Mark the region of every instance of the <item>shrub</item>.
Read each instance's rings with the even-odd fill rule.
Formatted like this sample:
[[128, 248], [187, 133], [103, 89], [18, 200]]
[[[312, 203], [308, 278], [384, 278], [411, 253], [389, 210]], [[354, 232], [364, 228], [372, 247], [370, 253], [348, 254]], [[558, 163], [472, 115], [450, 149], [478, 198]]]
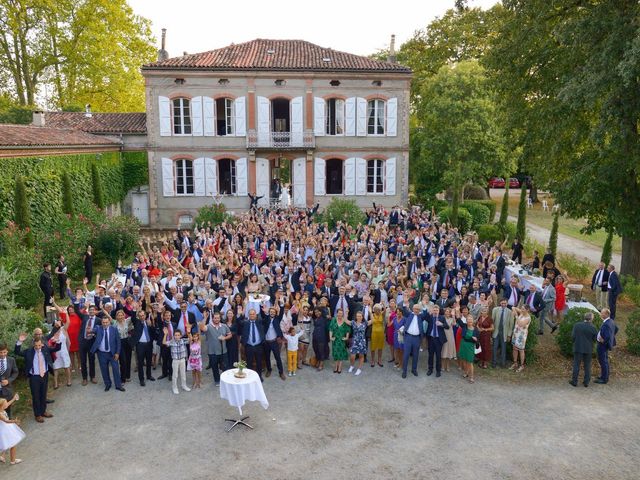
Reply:
[[634, 277], [630, 275], [621, 275], [621, 282], [623, 289], [623, 295], [628, 298], [638, 307], [640, 307], [640, 282], [636, 281]]
[[631, 353], [635, 355], [640, 355], [640, 309], [635, 309], [630, 315], [628, 319], [625, 331], [627, 339], [627, 350]]
[[603, 248], [601, 256], [601, 261], [606, 265], [610, 264], [612, 256], [612, 246], [613, 230], [609, 229]]
[[323, 220], [328, 223], [330, 229], [335, 228], [338, 221], [340, 221], [349, 225], [355, 227], [365, 222], [365, 215], [361, 208], [357, 206], [356, 202], [353, 200], [349, 200], [333, 198], [329, 204], [325, 209], [323, 213]]
[[568, 311], [561, 322], [556, 335], [556, 342], [558, 345], [562, 354], [568, 357], [573, 357], [573, 346], [572, 333], [573, 327], [576, 323], [584, 320], [584, 315], [590, 312], [594, 314], [593, 324], [598, 330], [602, 324], [602, 320], [598, 314], [587, 308], [573, 308]]
[[506, 182], [505, 190], [501, 206], [501, 211], [499, 220], [499, 224], [503, 225], [507, 225], [508, 214], [509, 204], [508, 206], [509, 194], [509, 182]]
[[489, 212], [489, 219], [487, 223], [494, 223], [497, 206], [493, 200], [465, 200], [462, 205], [462, 206], [466, 208], [466, 205], [473, 204], [479, 204], [484, 206], [488, 208]]
[[558, 209], [553, 215], [553, 220], [552, 227], [550, 233], [549, 242], [548, 246], [552, 254], [556, 257], [557, 255], [557, 247], [558, 233], [559, 213]]
[[541, 256], [541, 259], [544, 254], [545, 250], [545, 246], [539, 242], [530, 237], [527, 237], [523, 244], [525, 255], [529, 257], [533, 257], [534, 250], [537, 250]]
[[494, 245], [496, 241], [502, 241], [504, 238], [498, 225], [492, 224], [483, 224], [478, 226], [476, 230], [479, 238], [479, 241], [483, 243], [487, 241], [492, 245]]
[[507, 239], [507, 241], [511, 241], [515, 238], [516, 234], [516, 224], [513, 222], [507, 222], [503, 225], [499, 223], [495, 225], [499, 228], [502, 235], [502, 240]]
[[459, 207], [465, 208], [472, 216], [472, 224], [471, 228], [475, 230], [482, 224], [488, 224], [490, 221], [490, 212], [488, 208], [484, 205], [479, 203], [469, 202], [463, 202]]
[[37, 287], [42, 267], [41, 256], [33, 250], [24, 247], [23, 233], [13, 222], [0, 232], [0, 241], [2, 245], [0, 252], [0, 268], [4, 268], [16, 283], [16, 289], [11, 289], [6, 282], [0, 282], [0, 292], [4, 292], [6, 288], [11, 290], [14, 297], [13, 301], [19, 306], [25, 308], [31, 308], [41, 303], [42, 293]]
[[[465, 233], [470, 230], [473, 222], [472, 216], [467, 209], [462, 207], [458, 209], [458, 229], [460, 233]], [[448, 223], [450, 218], [451, 212], [451, 207], [447, 207], [438, 213], [438, 217], [441, 223]]]
[[516, 234], [520, 242], [524, 242], [526, 238], [526, 226], [527, 204], [527, 190], [526, 183], [523, 183], [521, 187], [521, 193], [519, 203], [518, 215], [517, 224]]
[[72, 191], [71, 181], [68, 172], [65, 171], [63, 174], [62, 181], [63, 205], [63, 211], [65, 214], [74, 215], [74, 211]]
[[95, 243], [98, 247], [98, 252], [111, 262], [113, 266], [117, 265], [118, 259], [124, 259], [132, 256], [137, 249], [140, 240], [139, 229], [140, 225], [136, 218], [129, 216], [116, 216], [106, 220], [104, 224], [100, 226], [99, 232]]
[[567, 272], [569, 276], [578, 280], [582, 280], [590, 276], [592, 272], [592, 267], [589, 262], [579, 259], [575, 255], [560, 254], [557, 261], [558, 265]]
[[4, 309], [0, 310], [0, 341], [5, 342], [10, 345], [15, 344], [20, 334], [24, 332], [30, 334], [37, 327], [43, 328], [43, 331], [47, 331], [40, 316], [31, 310], [12, 308], [14, 309]]
[[484, 200], [489, 199], [486, 190], [482, 186], [478, 185], [469, 184], [464, 187], [464, 193], [463, 195], [464, 199], [477, 200]]
[[211, 205], [206, 205], [198, 209], [198, 212], [194, 221], [195, 225], [200, 226], [215, 226], [225, 222], [232, 222], [233, 216], [228, 213], [224, 204], [213, 204]]

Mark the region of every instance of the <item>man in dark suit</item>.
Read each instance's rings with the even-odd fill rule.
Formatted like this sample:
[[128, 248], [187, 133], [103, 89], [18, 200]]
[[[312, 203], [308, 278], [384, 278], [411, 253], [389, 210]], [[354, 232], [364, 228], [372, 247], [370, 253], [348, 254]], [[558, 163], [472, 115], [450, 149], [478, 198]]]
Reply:
[[172, 321], [173, 315], [171, 311], [165, 308], [161, 315], [161, 321], [156, 323], [160, 325], [160, 326], [157, 330], [156, 342], [160, 345], [161, 350], [162, 370], [162, 374], [159, 378], [160, 380], [168, 377], [171, 381], [173, 373], [170, 346], [163, 344], [164, 333], [163, 329], [167, 328], [168, 332], [167, 337], [173, 339], [173, 333], [177, 328], [177, 323]]
[[121, 347], [121, 340], [117, 328], [110, 325], [110, 319], [106, 316], [102, 318], [101, 327], [96, 328], [96, 334], [94, 342], [91, 349], [92, 353], [97, 353], [100, 369], [105, 387], [105, 391], [109, 391], [112, 384], [109, 371], [109, 366], [111, 366], [115, 385], [117, 390], [124, 392], [125, 390], [121, 382], [118, 360]]
[[510, 279], [509, 284], [505, 285], [503, 291], [503, 296], [507, 301], [507, 307], [510, 308], [517, 306], [523, 294], [522, 288], [519, 284], [519, 280], [517, 276], [513, 275]]
[[188, 303], [185, 301], [181, 301], [179, 310], [173, 310], [173, 322], [176, 323], [176, 328], [181, 331], [183, 337], [187, 337], [189, 333], [195, 333], [197, 330], [197, 320], [194, 313], [188, 311]]
[[498, 253], [499, 251], [499, 256], [496, 262], [496, 280], [498, 285], [501, 285], [502, 279], [504, 276], [504, 271], [506, 267], [506, 260], [505, 256], [502, 251], [499, 248]]
[[341, 286], [338, 289], [338, 295], [335, 295], [330, 298], [331, 315], [335, 317], [337, 308], [341, 308], [343, 310], [344, 318], [350, 318], [350, 313], [353, 309], [353, 304], [352, 299], [346, 296], [346, 291], [345, 287]]
[[433, 306], [429, 315], [426, 316], [427, 325], [427, 329], [426, 333], [428, 342], [428, 367], [427, 376], [433, 374], [434, 360], [435, 355], [436, 377], [441, 377], [441, 361], [442, 347], [447, 341], [445, 331], [445, 329], [449, 329], [449, 326], [445, 320], [443, 315], [440, 314], [440, 310], [438, 306]]
[[607, 384], [609, 379], [609, 366], [608, 353], [616, 344], [615, 336], [618, 332], [618, 328], [614, 322], [609, 309], [603, 309], [600, 314], [601, 318], [603, 319], [603, 323], [596, 337], [597, 342], [597, 355], [601, 370], [601, 376], [594, 382], [600, 384]]
[[43, 266], [43, 271], [40, 276], [39, 282], [39, 286], [44, 296], [44, 303], [43, 310], [45, 319], [46, 318], [47, 312], [47, 307], [52, 306], [52, 300], [54, 295], [54, 291], [52, 282], [51, 271], [51, 264], [47, 262]]
[[[529, 287], [529, 291], [523, 303], [528, 306], [531, 313], [533, 315], [537, 318], [540, 312], [545, 308], [545, 304], [541, 293], [537, 291], [537, 287], [532, 283]], [[541, 326], [538, 331], [538, 335], [544, 334]]]
[[448, 289], [443, 288], [440, 293], [440, 297], [436, 300], [435, 304], [439, 309], [439, 315], [444, 315], [445, 308], [449, 308], [453, 306], [455, 302], [455, 300], [449, 297], [449, 293]]
[[596, 305], [598, 309], [601, 309], [608, 305], [608, 291], [609, 271], [605, 266], [604, 262], [600, 262], [598, 268], [594, 273], [592, 277], [591, 289], [595, 291], [596, 297]]
[[266, 306], [263, 305], [262, 318], [263, 326], [265, 334], [264, 350], [266, 369], [267, 367], [266, 377], [270, 377], [272, 370], [270, 357], [272, 352], [275, 358], [280, 378], [283, 380], [287, 379], [284, 374], [282, 361], [280, 353], [280, 341], [284, 340], [283, 334], [280, 328], [280, 322], [284, 312], [282, 311], [278, 315], [276, 307], [270, 307], [267, 312]]
[[593, 314], [589, 312], [584, 315], [584, 321], [576, 323], [573, 327], [572, 333], [573, 345], [573, 367], [572, 380], [568, 382], [576, 388], [581, 362], [584, 367], [584, 375], [583, 384], [586, 388], [589, 385], [591, 376], [591, 359], [593, 351], [593, 347], [596, 340], [598, 331], [592, 323], [593, 319]]
[[96, 384], [95, 375], [95, 354], [90, 351], [95, 337], [95, 327], [99, 324], [99, 320], [96, 315], [96, 308], [92, 305], [88, 307], [88, 314], [84, 314], [80, 309], [80, 305], [74, 302], [74, 308], [75, 312], [81, 319], [81, 326], [78, 337], [81, 365], [82, 385], [86, 387], [88, 375], [92, 384]]
[[150, 319], [143, 310], [138, 310], [132, 317], [134, 329], [132, 339], [135, 346], [139, 382], [141, 386], [145, 387], [145, 372], [147, 381], [155, 381], [155, 379], [151, 374], [153, 343], [153, 339], [157, 338], [158, 334]]
[[34, 339], [33, 346], [25, 351], [20, 348], [27, 337], [27, 333], [21, 333], [14, 349], [14, 355], [25, 357], [25, 371], [28, 378], [32, 399], [33, 410], [35, 418], [38, 423], [43, 423], [45, 418], [50, 418], [54, 416], [46, 411], [47, 403], [48, 374], [53, 371], [53, 364], [51, 352], [60, 351], [62, 344], [58, 342], [54, 348], [50, 348], [46, 345], [41, 337]]
[[404, 342], [403, 363], [402, 378], [406, 378], [409, 356], [412, 356], [412, 369], [411, 371], [414, 376], [418, 376], [417, 368], [420, 344], [421, 340], [424, 335], [423, 322], [428, 315], [428, 312], [422, 312], [418, 304], [414, 304], [411, 312], [408, 308], [409, 303], [409, 294], [405, 292], [404, 299], [404, 306], [403, 311], [404, 315]]
[[618, 296], [623, 292], [622, 287], [617, 273], [613, 264], [610, 264], [608, 267], [609, 276], [608, 281], [608, 305], [611, 319], [615, 321], [617, 301]]
[[[15, 359], [8, 356], [8, 346], [4, 343], [0, 343], [0, 397], [10, 401], [14, 395], [14, 391], [12, 385], [18, 376], [18, 370]], [[10, 406], [6, 411], [8, 416], [11, 416]]]
[[246, 357], [246, 361], [249, 368], [253, 367], [255, 362], [255, 369], [259, 376], [261, 381], [263, 381], [262, 374], [262, 361], [264, 354], [263, 347], [265, 336], [263, 323], [259, 321], [257, 313], [254, 309], [250, 309], [248, 320], [243, 316], [238, 316], [238, 321], [241, 338], [241, 342], [244, 346]]

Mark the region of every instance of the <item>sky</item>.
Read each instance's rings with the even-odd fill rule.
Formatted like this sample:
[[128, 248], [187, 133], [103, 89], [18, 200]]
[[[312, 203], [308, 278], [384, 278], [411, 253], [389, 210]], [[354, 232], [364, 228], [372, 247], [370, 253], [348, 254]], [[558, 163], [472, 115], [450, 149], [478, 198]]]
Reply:
[[[153, 33], [160, 42], [161, 28], [167, 28], [167, 50], [171, 58], [185, 53], [197, 53], [259, 38], [306, 40], [324, 47], [361, 55], [368, 55], [382, 49], [388, 48], [391, 35], [395, 34], [397, 47], [412, 36], [415, 31], [423, 28], [435, 18], [441, 16], [454, 5], [454, 0], [323, 0], [312, 2], [301, 0], [230, 0], [128, 0], [134, 12], [151, 20]], [[495, 4], [498, 0], [469, 0], [469, 6], [487, 9]]]

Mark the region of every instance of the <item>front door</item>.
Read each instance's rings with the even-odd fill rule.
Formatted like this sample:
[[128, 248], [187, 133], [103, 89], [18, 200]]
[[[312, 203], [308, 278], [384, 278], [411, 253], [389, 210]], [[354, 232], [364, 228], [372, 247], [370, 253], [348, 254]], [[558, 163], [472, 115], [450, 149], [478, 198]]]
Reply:
[[269, 160], [262, 158], [256, 158], [256, 195], [264, 197], [258, 201], [258, 205], [269, 206], [270, 192], [269, 188], [270, 176], [270, 164]]
[[145, 191], [141, 193], [132, 193], [132, 212], [133, 216], [139, 220], [140, 224], [144, 226], [149, 225], [149, 208], [148, 195]]

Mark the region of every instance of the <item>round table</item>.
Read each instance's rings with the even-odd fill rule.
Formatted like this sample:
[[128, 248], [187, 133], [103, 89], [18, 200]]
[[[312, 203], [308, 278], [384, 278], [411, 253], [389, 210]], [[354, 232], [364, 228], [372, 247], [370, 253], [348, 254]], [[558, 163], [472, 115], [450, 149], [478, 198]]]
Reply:
[[[220, 381], [220, 397], [227, 400], [230, 405], [238, 408], [240, 414], [242, 417], [242, 408], [246, 401], [258, 401], [265, 410], [269, 405], [261, 382], [257, 372], [245, 368], [246, 377], [242, 378], [235, 377], [234, 374], [237, 370], [236, 368], [227, 370], [221, 374]], [[239, 420], [235, 419], [225, 419], [225, 421], [235, 422], [226, 431], [230, 431], [239, 424], [252, 428], [252, 427], [243, 421], [250, 417], [246, 416]]]

